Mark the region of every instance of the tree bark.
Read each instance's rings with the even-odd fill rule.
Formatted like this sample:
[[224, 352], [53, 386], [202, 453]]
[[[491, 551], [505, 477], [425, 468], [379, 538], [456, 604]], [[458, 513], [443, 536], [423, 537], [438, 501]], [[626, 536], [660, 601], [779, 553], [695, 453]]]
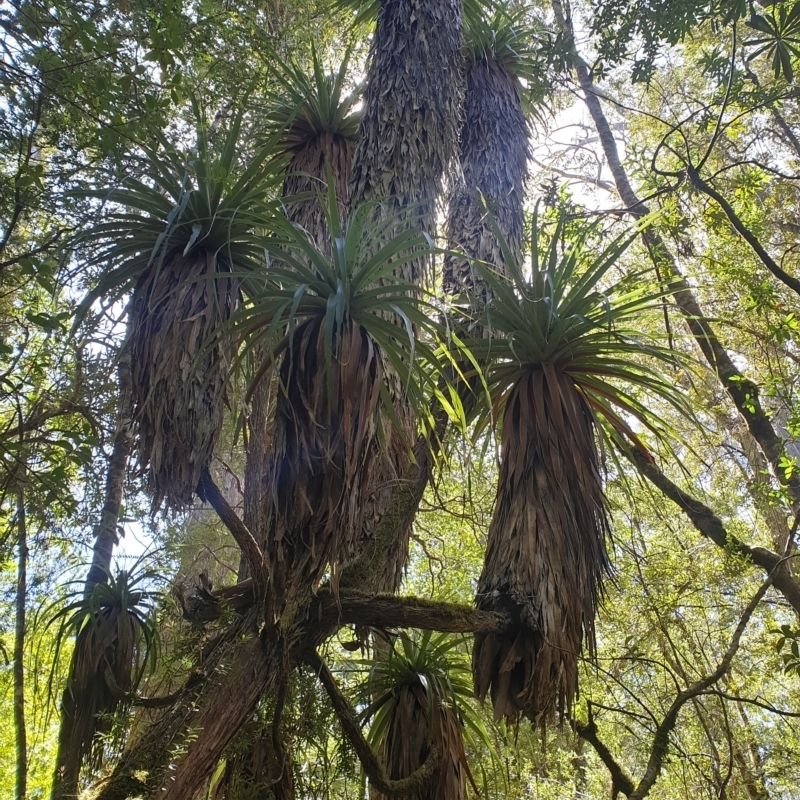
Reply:
[[86, 580], [86, 591], [96, 584], [106, 582], [110, 572], [113, 550], [118, 542], [118, 524], [128, 460], [133, 444], [134, 432], [132, 414], [132, 390], [130, 337], [134, 317], [133, 300], [128, 305], [128, 322], [125, 341], [119, 353], [118, 370], [118, 392], [116, 430], [106, 478], [104, 501], [99, 522], [94, 531], [95, 540], [92, 562]]
[[800, 614], [800, 583], [789, 568], [790, 562], [782, 558], [779, 554], [764, 547], [747, 545], [727, 531], [723, 523], [710, 508], [678, 487], [651, 461], [641, 451], [633, 450], [631, 459], [640, 472], [644, 475], [667, 497], [677, 504], [691, 521], [699, 533], [720, 547], [743, 558], [768, 573], [774, 573], [774, 588], [780, 592], [799, 616]]
[[[110, 573], [114, 548], [118, 542], [118, 526], [128, 460], [133, 445], [132, 390], [130, 337], [134, 316], [132, 300], [127, 307], [128, 321], [125, 341], [120, 350], [118, 364], [118, 389], [116, 430], [107, 472], [103, 506], [100, 513], [100, 520], [94, 529], [95, 539], [91, 564], [86, 578], [84, 592], [88, 595], [96, 585], [107, 581]], [[81, 765], [78, 739], [73, 734], [75, 718], [75, 701], [71, 690], [74, 664], [72, 661], [62, 697], [58, 747], [50, 800], [63, 800], [77, 796]]]

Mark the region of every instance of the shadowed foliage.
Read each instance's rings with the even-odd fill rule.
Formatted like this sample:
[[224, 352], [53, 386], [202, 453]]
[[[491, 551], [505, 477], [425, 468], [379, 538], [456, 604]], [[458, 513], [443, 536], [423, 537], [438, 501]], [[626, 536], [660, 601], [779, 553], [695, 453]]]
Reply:
[[198, 122], [196, 151], [182, 154], [163, 141], [160, 153], [147, 152], [146, 165], [155, 185], [150, 186], [130, 177], [120, 188], [91, 194], [112, 205], [104, 221], [83, 235], [83, 241], [102, 245], [89, 264], [101, 264], [107, 269], [82, 305], [82, 317], [98, 297], [117, 297], [133, 288], [132, 384], [139, 464], [145, 473], [154, 511], [162, 506], [178, 509], [190, 506], [202, 472], [207, 467], [220, 429], [231, 351], [218, 334], [237, 305], [241, 280], [246, 274], [263, 270], [263, 252], [254, 233], [276, 211], [273, 198], [280, 183], [283, 161], [273, 158], [273, 140], [244, 167], [240, 162], [239, 137], [243, 115], [236, 116], [217, 155], [210, 153], [201, 111], [195, 106]]
[[512, 254], [519, 259], [523, 235], [523, 203], [529, 153], [529, 130], [524, 111], [535, 86], [537, 28], [526, 23], [526, 11], [509, 14], [499, 11], [489, 20], [469, 18], [466, 27], [466, 81], [463, 118], [459, 142], [463, 180], [455, 186], [450, 196], [446, 230], [448, 247], [465, 255], [448, 254], [444, 259], [443, 288], [448, 295], [466, 295], [479, 304], [488, 301], [487, 285], [472, 267], [472, 260], [477, 259], [494, 265], [502, 271], [504, 257], [484, 207], [485, 201]]
[[155, 624], [152, 613], [158, 594], [147, 587], [156, 576], [152, 571], [134, 569], [109, 576], [107, 582], [93, 584], [88, 592], [84, 592], [82, 583], [74, 601], [66, 605], [53, 619], [58, 625], [56, 642], [59, 650], [68, 636], [76, 636], [69, 678], [62, 697], [62, 717], [55, 783], [74, 793], [82, 764], [89, 763], [94, 771], [102, 764], [105, 743], [95, 741], [95, 736], [108, 734], [112, 729], [114, 715], [129, 708], [148, 667], [154, 667], [157, 642]]
[[493, 420], [501, 420], [501, 460], [495, 509], [476, 597], [478, 609], [509, 612], [518, 622], [515, 632], [476, 635], [472, 663], [476, 692], [482, 700], [490, 690], [496, 718], [516, 720], [520, 712], [538, 724], [569, 711], [577, 690], [577, 667], [583, 642], [593, 652], [595, 615], [602, 595], [602, 579], [610, 567], [605, 545], [610, 526], [604, 502], [597, 438], [601, 431], [610, 442], [624, 447], [626, 441], [643, 446], [632, 424], [661, 436], [665, 430], [638, 397], [642, 392], [688, 414], [683, 395], [649, 364], [681, 366], [682, 359], [642, 333], [642, 318], [659, 310], [662, 295], [627, 280], [604, 291], [599, 286], [632, 238], [618, 239], [597, 256], [585, 245], [588, 232], [577, 236], [561, 251], [563, 227], [560, 223], [540, 258], [540, 237], [535, 217], [531, 236], [532, 278], [526, 279], [508, 247], [502, 242], [512, 284], [482, 264], [476, 264], [493, 295], [482, 322], [496, 339], [473, 342], [475, 357], [486, 365], [486, 395], [478, 397], [478, 432]]
[[[369, 708], [374, 714], [368, 736], [374, 748], [381, 750], [390, 779], [404, 778], [412, 774], [424, 764], [432, 746], [442, 756], [433, 782], [412, 800], [461, 800], [467, 796], [467, 778], [474, 785], [466, 760], [464, 741], [472, 734], [488, 744], [488, 737], [481, 721], [468, 703], [473, 694], [468, 664], [458, 649], [459, 638], [428, 631], [413, 637], [403, 633], [384, 659], [372, 665], [367, 688], [374, 699]], [[384, 798], [381, 794], [373, 791], [370, 796]]]

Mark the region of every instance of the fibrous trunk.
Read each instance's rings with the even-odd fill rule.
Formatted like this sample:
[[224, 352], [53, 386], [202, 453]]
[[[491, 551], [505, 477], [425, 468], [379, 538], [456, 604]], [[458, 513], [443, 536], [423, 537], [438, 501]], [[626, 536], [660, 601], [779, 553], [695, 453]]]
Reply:
[[[371, 47], [363, 114], [359, 128], [353, 163], [350, 201], [356, 205], [366, 200], [376, 200], [386, 204], [388, 213], [398, 215], [398, 228], [417, 228], [431, 235], [435, 233], [435, 204], [440, 193], [444, 174], [455, 154], [462, 97], [461, 52], [462, 37], [461, 4], [458, 0], [382, 0]], [[419, 269], [409, 265], [405, 279], [417, 282]]]
[[330, 167], [340, 220], [344, 227], [348, 207], [353, 145], [349, 139], [338, 134], [319, 134], [314, 140], [303, 145], [293, 156], [287, 168], [283, 188], [283, 197], [294, 198], [308, 194], [313, 195], [304, 199], [290, 199], [285, 202], [285, 213], [287, 218], [307, 232], [321, 252], [330, 253], [330, 235], [319, 197], [327, 198], [327, 172]]
[[376, 345], [359, 325], [346, 319], [335, 333], [331, 351], [326, 352], [326, 333], [322, 319], [311, 319], [297, 328], [281, 367], [270, 460], [266, 475], [268, 550], [270, 554], [276, 598], [280, 604], [288, 582], [313, 588], [329, 564], [335, 581], [336, 566], [353, 554], [362, 527], [364, 485], [374, 453], [375, 420], [382, 378], [381, 357]]
[[237, 303], [238, 281], [228, 273], [219, 272], [215, 254], [202, 251], [184, 256], [179, 254], [164, 260], [163, 265], [153, 264], [137, 287], [134, 306], [138, 313], [132, 338], [132, 383], [139, 463], [146, 474], [154, 512], [166, 501], [168, 507], [179, 509], [191, 506], [202, 472], [209, 464], [221, 426], [227, 373], [227, 354], [220, 337], [220, 328], [230, 317]]
[[[353, 161], [353, 174], [350, 189], [351, 207], [368, 200], [383, 203], [383, 212], [396, 220], [396, 231], [418, 229], [434, 237], [436, 226], [436, 204], [442, 189], [444, 173], [455, 157], [463, 92], [461, 0], [382, 0], [371, 45], [364, 104]], [[389, 452], [379, 454], [365, 500], [365, 539], [372, 535], [408, 465], [408, 454], [413, 442], [414, 420], [402, 390], [402, 380], [385, 364], [390, 391], [401, 430], [386, 427]], [[381, 564], [373, 588], [379, 591], [396, 591], [407, 559], [410, 528], [394, 539]], [[404, 265], [398, 277], [418, 285], [428, 265], [425, 258]]]
[[568, 712], [577, 690], [578, 661], [584, 640], [592, 653], [594, 641], [594, 619], [601, 593], [601, 581], [608, 568], [605, 540], [608, 527], [603, 498], [593, 423], [584, 399], [567, 374], [552, 368], [531, 370], [518, 380], [509, 394], [502, 422], [502, 457], [495, 509], [475, 603], [480, 610], [509, 612], [517, 622], [514, 632], [475, 635], [473, 670], [476, 693], [482, 700], [490, 690], [495, 716], [516, 720], [520, 713], [538, 724]]
[[476, 259], [487, 262], [503, 274], [505, 258], [481, 199], [482, 196], [512, 254], [518, 259], [522, 245], [524, 188], [529, 150], [528, 127], [523, 113], [517, 80], [492, 56], [482, 56], [470, 62], [467, 68], [463, 123], [460, 135], [460, 156], [463, 178], [454, 188], [450, 198], [446, 229], [448, 248], [463, 252], [463, 256], [447, 255], [444, 262], [443, 289], [450, 296], [465, 295], [476, 304], [485, 304], [490, 298], [487, 285], [476, 273], [470, 261]]

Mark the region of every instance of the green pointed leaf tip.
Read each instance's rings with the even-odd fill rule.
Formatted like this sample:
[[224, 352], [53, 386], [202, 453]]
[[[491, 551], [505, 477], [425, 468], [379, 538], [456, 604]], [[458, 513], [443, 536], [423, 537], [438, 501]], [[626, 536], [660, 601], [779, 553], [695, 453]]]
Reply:
[[284, 152], [295, 153], [321, 136], [340, 137], [351, 141], [355, 139], [360, 117], [357, 107], [361, 95], [360, 87], [355, 87], [348, 93], [348, 70], [353, 47], [349, 45], [336, 72], [326, 72], [313, 45], [311, 71], [292, 60], [286, 61], [276, 54], [274, 61], [273, 75], [280, 87], [281, 91], [268, 94], [272, 107], [267, 114], [269, 130], [278, 137], [279, 149]]
[[[328, 198], [320, 197], [332, 230], [330, 256], [322, 252], [306, 233], [285, 218], [275, 218], [271, 224], [271, 236], [263, 241], [271, 262], [267, 280], [249, 290], [248, 301], [232, 317], [230, 325], [237, 340], [243, 345], [239, 352], [250, 353], [257, 339], [270, 343], [277, 333], [293, 338], [293, 332], [310, 319], [319, 319], [323, 325], [326, 362], [338, 357], [339, 337], [348, 319], [361, 327], [380, 351], [383, 359], [400, 376], [406, 396], [419, 420], [429, 420], [429, 400], [435, 396], [445, 398], [448, 392], [436, 391], [436, 376], [444, 372], [445, 350], [439, 343], [447, 336], [431, 294], [399, 277], [405, 265], [431, 254], [430, 240], [417, 231], [396, 232], [396, 221], [375, 202], [365, 203], [352, 211], [346, 232], [336, 237], [335, 197], [330, 192]], [[386, 412], [391, 416], [390, 391], [381, 394]], [[283, 357], [292, 358], [291, 345]], [[277, 359], [270, 366], [278, 367]]]
[[76, 193], [79, 197], [100, 201], [100, 221], [77, 235], [74, 246], [84, 251], [86, 271], [99, 271], [93, 287], [78, 308], [76, 325], [83, 320], [94, 301], [100, 297], [115, 298], [130, 290], [150, 268], [159, 269], [173, 256], [203, 250], [211, 255], [220, 271], [248, 274], [263, 269], [263, 251], [257, 245], [257, 234], [280, 211], [279, 198], [286, 159], [275, 158], [277, 135], [273, 137], [248, 160], [241, 155], [249, 149], [240, 134], [241, 114], [237, 115], [226, 134], [217, 137], [223, 144], [220, 153], [208, 146], [201, 110], [196, 103], [194, 111], [198, 114], [197, 141], [193, 152], [181, 152], [163, 138], [157, 151], [144, 150], [141, 178], [127, 178], [122, 185], [99, 191]]
[[665, 345], [662, 335], [646, 332], [656, 327], [671, 292], [650, 287], [648, 276], [641, 272], [612, 284], [610, 273], [642, 226], [622, 235], [598, 251], [590, 246], [589, 238], [595, 229], [580, 231], [565, 242], [561, 224], [547, 242], [534, 221], [531, 240], [541, 268], [526, 278], [521, 264], [511, 269], [508, 281], [486, 263], [474, 264], [495, 295], [484, 311], [483, 323], [491, 338], [465, 342], [484, 369], [486, 393], [479, 397], [475, 413], [479, 432], [500, 415], [511, 386], [534, 370], [552, 370], [567, 375], [588, 406], [596, 424], [617, 443], [626, 440], [641, 444], [632, 426], [638, 426], [661, 438], [673, 433], [652, 407], [652, 402], [663, 402], [691, 420], [693, 416], [685, 392], [678, 387], [679, 376], [691, 369], [693, 359]]

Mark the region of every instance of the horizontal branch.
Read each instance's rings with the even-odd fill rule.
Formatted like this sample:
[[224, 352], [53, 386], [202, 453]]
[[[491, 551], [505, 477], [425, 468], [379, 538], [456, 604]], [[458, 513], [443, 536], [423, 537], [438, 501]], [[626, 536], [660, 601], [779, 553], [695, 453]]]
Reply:
[[503, 632], [513, 628], [514, 623], [510, 616], [494, 612], [480, 611], [469, 605], [434, 601], [416, 597], [383, 594], [379, 595], [368, 595], [351, 591], [339, 593], [339, 606], [328, 590], [320, 591], [309, 613], [309, 618], [325, 630], [344, 624], [381, 628], [410, 628], [448, 633], [474, 634], [479, 633]]

